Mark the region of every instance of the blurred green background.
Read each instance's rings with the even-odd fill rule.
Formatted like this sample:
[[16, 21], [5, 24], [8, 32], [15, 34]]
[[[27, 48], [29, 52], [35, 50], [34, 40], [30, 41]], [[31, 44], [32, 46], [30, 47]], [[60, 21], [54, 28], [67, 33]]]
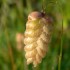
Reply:
[[[61, 44], [61, 38], [63, 42], [62, 45], [62, 57], [60, 67], [61, 65], [60, 70], [70, 70], [70, 0], [44, 0], [44, 3], [43, 0], [0, 0], [0, 70], [59, 70], [59, 59]], [[18, 47], [18, 43], [16, 40], [17, 37], [15, 36], [19, 36], [20, 39], [23, 34], [24, 34], [26, 22], [27, 22], [27, 17], [30, 12], [38, 10], [36, 11], [42, 11], [42, 4], [45, 8], [46, 15], [47, 14], [52, 14], [54, 18], [57, 21], [54, 21], [54, 26], [51, 42], [49, 46], [50, 50], [46, 55], [46, 57], [42, 60], [41, 64], [39, 64], [35, 69], [32, 64], [28, 65], [26, 64], [26, 60], [24, 56], [24, 49], [23, 51], [24, 45], [21, 45], [23, 43], [19, 43], [20, 44]], [[62, 21], [63, 23], [63, 37], [61, 37], [62, 29]]]

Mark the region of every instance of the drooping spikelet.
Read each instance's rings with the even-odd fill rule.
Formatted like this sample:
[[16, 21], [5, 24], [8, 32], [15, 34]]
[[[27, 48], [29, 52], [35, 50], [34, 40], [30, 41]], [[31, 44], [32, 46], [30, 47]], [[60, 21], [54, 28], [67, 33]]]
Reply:
[[47, 50], [48, 52], [48, 45], [50, 41], [51, 32], [52, 28], [52, 24], [50, 20], [48, 19], [51, 19], [47, 16], [46, 18], [46, 15], [44, 13], [38, 12], [31, 12], [33, 13], [29, 14], [27, 23], [26, 24], [26, 30], [24, 36], [25, 34], [24, 42], [25, 46], [24, 49], [26, 53], [25, 52], [25, 56], [27, 60], [27, 64], [33, 63], [34, 67], [38, 66], [36, 65], [40, 63], [41, 63], [42, 59], [43, 57], [44, 59], [44, 55], [45, 57]]
[[16, 47], [18, 51], [21, 51], [23, 48], [24, 44], [23, 43], [24, 37], [22, 33], [16, 33], [16, 46], [18, 47]]

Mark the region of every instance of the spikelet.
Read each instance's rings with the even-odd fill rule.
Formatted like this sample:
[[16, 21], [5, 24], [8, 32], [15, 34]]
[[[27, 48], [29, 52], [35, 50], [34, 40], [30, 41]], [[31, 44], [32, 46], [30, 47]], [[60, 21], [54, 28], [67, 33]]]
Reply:
[[23, 48], [24, 44], [23, 43], [24, 35], [21, 33], [16, 33], [16, 43], [17, 47], [16, 47], [18, 51], [21, 51]]
[[27, 64], [33, 63], [34, 67], [36, 67], [40, 62], [41, 64], [42, 58], [44, 58], [46, 54], [46, 53], [48, 50], [48, 45], [50, 41], [51, 32], [52, 28], [52, 24], [49, 19], [51, 18], [47, 17], [46, 17], [44, 13], [38, 12], [31, 12], [33, 13], [29, 14], [27, 23], [26, 24], [26, 30], [24, 36], [25, 34], [24, 42], [25, 46], [24, 49], [26, 53], [25, 52], [25, 56], [27, 60]]

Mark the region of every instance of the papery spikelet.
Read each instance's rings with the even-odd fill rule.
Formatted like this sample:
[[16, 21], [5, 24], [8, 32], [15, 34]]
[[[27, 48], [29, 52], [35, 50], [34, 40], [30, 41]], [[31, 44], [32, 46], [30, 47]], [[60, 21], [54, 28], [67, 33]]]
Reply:
[[51, 32], [52, 28], [52, 23], [48, 20], [51, 18], [46, 17], [45, 14], [44, 14], [40, 12], [31, 12], [33, 13], [29, 14], [27, 23], [26, 24], [26, 30], [24, 36], [25, 34], [24, 42], [25, 46], [24, 49], [26, 53], [25, 52], [25, 56], [27, 60], [27, 64], [33, 63], [34, 67], [36, 67], [40, 62], [41, 64], [42, 58], [44, 58], [46, 54], [46, 53], [48, 50], [48, 45], [50, 41]]
[[22, 33], [16, 33], [16, 46], [18, 47], [16, 47], [18, 51], [21, 51], [23, 48], [24, 43], [23, 45], [23, 43], [24, 37]]

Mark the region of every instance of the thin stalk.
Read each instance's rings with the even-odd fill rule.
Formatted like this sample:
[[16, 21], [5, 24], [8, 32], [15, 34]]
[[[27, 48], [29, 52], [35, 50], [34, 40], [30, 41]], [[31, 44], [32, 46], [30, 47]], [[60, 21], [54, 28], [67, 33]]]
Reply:
[[59, 59], [58, 66], [58, 70], [61, 70], [61, 65], [62, 55], [63, 43], [63, 11], [61, 7], [61, 5], [59, 1], [57, 1], [56, 4], [59, 9], [59, 10], [61, 13], [62, 18], [62, 22], [61, 33], [61, 43], [60, 50]]
[[63, 40], [63, 22], [62, 20], [62, 25], [61, 36], [61, 43], [60, 52], [59, 59], [58, 70], [62, 69], [61, 68], [61, 64], [62, 56], [62, 52]]
[[6, 25], [7, 21], [8, 9], [9, 11], [8, 5], [6, 0], [2, 2], [1, 12], [2, 11], [1, 15], [2, 13], [1, 18], [1, 23], [4, 27], [4, 31], [5, 33], [6, 39], [8, 50], [9, 55], [11, 62], [12, 66], [12, 70], [16, 70], [15, 67], [14, 60], [13, 53], [9, 39], [8, 30]]
[[12, 66], [12, 70], [16, 70], [14, 60], [13, 53], [10, 43], [8, 33], [8, 31], [5, 25], [5, 32], [6, 40], [8, 48], [9, 55], [11, 62]]
[[45, 13], [46, 9], [45, 0], [42, 0], [42, 12]]

